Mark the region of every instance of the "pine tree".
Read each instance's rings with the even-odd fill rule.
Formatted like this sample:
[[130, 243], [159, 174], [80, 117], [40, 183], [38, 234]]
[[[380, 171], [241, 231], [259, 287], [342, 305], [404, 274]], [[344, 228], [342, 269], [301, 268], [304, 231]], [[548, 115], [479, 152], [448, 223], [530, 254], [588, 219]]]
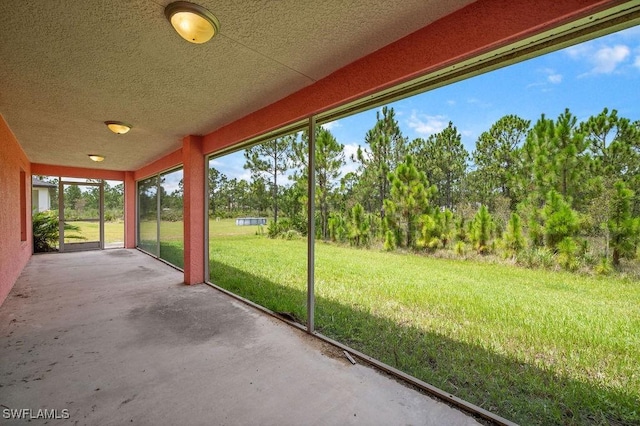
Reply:
[[347, 224], [346, 220], [342, 214], [337, 212], [333, 212], [330, 216], [328, 222], [329, 236], [333, 242], [343, 242], [348, 235]]
[[615, 191], [612, 198], [610, 206], [610, 217], [607, 223], [607, 227], [610, 234], [610, 244], [613, 250], [612, 259], [615, 266], [620, 265], [620, 258], [633, 258], [638, 240], [637, 229], [637, 222], [631, 215], [631, 201], [634, 195], [634, 191], [628, 189], [623, 181], [620, 180], [615, 183]]
[[246, 161], [244, 168], [251, 171], [254, 182], [258, 181], [260, 177], [264, 178], [269, 185], [272, 195], [273, 220], [276, 224], [278, 220], [278, 201], [279, 189], [278, 178], [284, 175], [289, 168], [292, 151], [292, 144], [297, 139], [297, 135], [293, 134], [266, 142], [255, 146], [246, 150], [244, 154]]
[[507, 225], [507, 229], [504, 234], [503, 238], [506, 250], [509, 255], [514, 255], [521, 251], [525, 246], [525, 241], [524, 237], [522, 233], [522, 229], [521, 218], [517, 213], [513, 212], [510, 217], [509, 221]]
[[519, 164], [518, 159], [519, 149], [526, 137], [531, 122], [514, 115], [508, 115], [501, 118], [487, 131], [482, 133], [476, 143], [476, 148], [473, 153], [473, 159], [478, 177], [475, 181], [486, 189], [479, 191], [485, 195], [480, 201], [484, 203], [491, 203], [493, 196], [499, 194], [507, 198], [512, 210], [519, 201], [514, 190], [514, 177], [519, 174], [518, 168]]
[[370, 223], [363, 207], [360, 203], [355, 204], [350, 213], [349, 234], [349, 238], [352, 245], [359, 247], [364, 245], [368, 245], [370, 233]]
[[447, 209], [443, 211], [436, 209], [430, 214], [425, 214], [420, 217], [420, 237], [417, 242], [417, 247], [424, 248], [434, 249], [439, 247], [446, 248], [449, 243], [453, 238], [454, 232], [454, 220], [453, 213]]
[[[600, 179], [600, 190], [612, 190], [616, 181], [622, 180], [626, 183], [627, 187], [634, 188], [640, 187], [640, 120], [632, 123], [628, 118], [619, 117], [615, 109], [610, 111], [605, 107], [600, 114], [589, 119], [581, 125], [581, 130], [585, 135], [585, 140], [591, 153], [592, 158], [590, 172], [593, 176]], [[640, 215], [640, 191], [632, 198], [632, 211], [634, 215]]]
[[[387, 222], [387, 227], [400, 235], [405, 237], [398, 240], [399, 245], [404, 245], [410, 248], [415, 246], [415, 237], [418, 217], [427, 210], [429, 197], [433, 194], [434, 188], [426, 188], [427, 182], [423, 173], [418, 171], [413, 162], [412, 156], [408, 155], [403, 162], [396, 168], [395, 172], [389, 173], [388, 179], [391, 183], [390, 195], [390, 199], [385, 201], [385, 207], [389, 207], [392, 211], [386, 212], [385, 218]], [[388, 214], [388, 221], [386, 218]]]
[[396, 249], [397, 245], [397, 238], [393, 231], [391, 230], [387, 230], [385, 234], [384, 247], [384, 249], [388, 251], [392, 251]]
[[453, 124], [449, 122], [448, 126], [440, 132], [430, 136], [426, 141], [422, 139], [415, 139], [410, 145], [410, 151], [415, 160], [417, 168], [425, 174], [427, 180], [438, 189], [436, 204], [451, 209], [455, 208], [461, 198], [462, 185], [467, 169], [467, 162], [469, 155], [461, 141], [461, 135]]
[[586, 151], [587, 145], [583, 134], [578, 126], [576, 117], [567, 109], [558, 118], [555, 122], [542, 115], [530, 131], [520, 153], [521, 162], [519, 169], [519, 192], [523, 198], [527, 197], [534, 206], [539, 207], [544, 200], [549, 190], [553, 189], [562, 195], [565, 200], [579, 204], [583, 203], [584, 197], [586, 174], [589, 158]]
[[579, 265], [576, 258], [576, 254], [578, 247], [574, 239], [570, 237], [565, 237], [559, 242], [557, 246], [558, 254], [558, 261], [561, 266], [565, 269], [574, 271]]
[[556, 122], [554, 136], [553, 140], [555, 147], [552, 164], [556, 175], [556, 187], [558, 191], [565, 199], [571, 197], [575, 203], [582, 191], [580, 190], [584, 183], [583, 178], [584, 167], [586, 160], [584, 152], [587, 146], [584, 140], [584, 135], [578, 131], [577, 118], [566, 109], [564, 113], [559, 116]]
[[575, 236], [579, 225], [577, 214], [571, 208], [561, 195], [556, 190], [552, 189], [547, 193], [546, 202], [543, 211], [545, 244], [551, 251], [556, 251], [560, 242], [565, 238]]
[[217, 213], [217, 209], [221, 207], [222, 201], [222, 191], [227, 181], [226, 175], [220, 172], [214, 167], [209, 167], [208, 181], [209, 201], [209, 214], [214, 217]]
[[[316, 198], [320, 219], [319, 229], [320, 237], [325, 240], [329, 238], [328, 223], [329, 219], [331, 199], [333, 198], [336, 183], [341, 173], [341, 167], [345, 164], [344, 145], [339, 143], [330, 131], [319, 125], [315, 129], [315, 168]], [[308, 174], [308, 146], [309, 141], [308, 132], [305, 130], [300, 141], [294, 141], [292, 145], [293, 159], [299, 170], [292, 178], [300, 185], [306, 187]]]
[[490, 244], [494, 227], [492, 218], [486, 205], [482, 205], [476, 214], [472, 223], [472, 243], [479, 254], [485, 254], [490, 252], [491, 248]]
[[441, 242], [440, 238], [441, 232], [439, 225], [432, 215], [425, 214], [421, 216], [420, 222], [421, 224], [420, 237], [417, 242], [417, 247], [424, 248], [434, 250], [439, 246]]
[[388, 198], [390, 193], [390, 183], [388, 179], [388, 174], [395, 169], [405, 156], [407, 148], [407, 141], [402, 135], [400, 128], [396, 119], [394, 110], [385, 106], [376, 115], [377, 121], [373, 128], [368, 131], [365, 137], [366, 149], [359, 148], [354, 160], [360, 162], [358, 173], [360, 177], [359, 189], [366, 198], [365, 202], [371, 206], [370, 212], [376, 211], [380, 212], [380, 217], [384, 218], [384, 200]]

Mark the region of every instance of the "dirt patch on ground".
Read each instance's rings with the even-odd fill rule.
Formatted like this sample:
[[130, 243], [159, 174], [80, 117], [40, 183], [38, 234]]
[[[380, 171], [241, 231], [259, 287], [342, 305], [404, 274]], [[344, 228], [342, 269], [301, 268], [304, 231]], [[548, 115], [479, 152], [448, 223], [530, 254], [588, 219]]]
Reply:
[[105, 254], [112, 257], [131, 257], [135, 255], [136, 254], [130, 251], [131, 250], [123, 249], [108, 249], [110, 250], [105, 250]]
[[257, 333], [254, 318], [243, 316], [241, 310], [225, 301], [214, 298], [202, 297], [201, 293], [196, 293], [185, 291], [171, 298], [158, 299], [153, 303], [131, 309], [126, 319], [138, 332], [137, 342], [145, 342], [151, 344], [174, 344], [178, 342], [197, 344], [216, 338], [224, 339], [225, 342], [235, 342], [242, 344]]

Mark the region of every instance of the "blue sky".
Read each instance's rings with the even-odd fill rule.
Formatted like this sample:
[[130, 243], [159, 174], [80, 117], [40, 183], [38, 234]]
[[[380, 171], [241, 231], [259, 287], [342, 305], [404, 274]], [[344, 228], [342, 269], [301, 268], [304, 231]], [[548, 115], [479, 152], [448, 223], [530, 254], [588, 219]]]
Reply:
[[[619, 115], [634, 120], [640, 120], [640, 26], [596, 39], [447, 86], [389, 104], [395, 111], [402, 133], [411, 140], [418, 137], [425, 138], [444, 129], [451, 120], [461, 134], [466, 149], [471, 153], [479, 135], [504, 115], [514, 114], [534, 122], [543, 114], [554, 119], [567, 108], [581, 120], [600, 113], [604, 107], [618, 110]], [[344, 146], [347, 156], [363, 144], [365, 134], [375, 123], [376, 110], [370, 110], [325, 125]], [[243, 169], [244, 159], [241, 151], [212, 161], [213, 165], [230, 178], [249, 178], [248, 172]], [[347, 164], [344, 171], [353, 170], [355, 165]]]

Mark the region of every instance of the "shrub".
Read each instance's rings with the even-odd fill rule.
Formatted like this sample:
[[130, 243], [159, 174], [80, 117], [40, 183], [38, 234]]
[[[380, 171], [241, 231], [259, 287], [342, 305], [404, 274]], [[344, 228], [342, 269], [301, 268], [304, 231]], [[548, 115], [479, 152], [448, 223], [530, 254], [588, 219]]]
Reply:
[[458, 241], [467, 242], [468, 242], [468, 240], [469, 234], [467, 229], [467, 225], [463, 216], [459, 216], [459, 217], [455, 222], [455, 237]]
[[392, 251], [396, 249], [396, 237], [393, 231], [388, 229], [385, 235], [384, 248], [384, 249], [388, 251]]
[[[34, 214], [32, 220], [33, 231], [34, 253], [56, 251], [55, 247], [59, 240], [59, 219], [56, 213], [52, 211], [45, 211]], [[65, 223], [64, 226], [65, 231], [69, 231], [76, 232], [81, 231], [79, 227]], [[86, 239], [85, 237], [73, 234], [65, 234], [65, 238], [82, 239]]]
[[331, 213], [328, 220], [328, 227], [330, 239], [334, 242], [341, 242], [345, 241], [348, 235], [346, 219], [339, 213]]
[[[585, 265], [590, 267], [594, 267], [599, 261], [599, 256], [598, 256], [592, 251], [587, 250], [581, 253], [579, 253], [579, 258], [581, 262]], [[580, 248], [581, 252], [582, 248]]]
[[558, 262], [563, 268], [572, 271], [578, 270], [579, 263], [576, 257], [576, 254], [578, 247], [576, 243], [573, 239], [569, 237], [565, 237], [558, 245]]
[[300, 232], [294, 229], [288, 229], [280, 234], [281, 238], [288, 240], [298, 239], [302, 236]]
[[122, 210], [120, 209], [108, 209], [110, 210], [105, 210], [104, 217], [105, 217], [105, 221], [110, 222], [120, 221], [124, 219], [124, 214]]
[[167, 209], [161, 211], [160, 219], [163, 221], [174, 222], [178, 222], [183, 220], [183, 211], [181, 210]]
[[421, 215], [420, 221], [422, 225], [420, 231], [420, 236], [417, 241], [416, 247], [423, 249], [435, 250], [440, 244], [440, 240], [441, 230], [438, 222], [438, 218], [434, 213], [434, 216], [428, 215]]
[[278, 223], [274, 221], [269, 221], [268, 225], [267, 226], [267, 236], [270, 238], [276, 238], [280, 233], [280, 227]]
[[541, 247], [534, 247], [527, 250], [521, 251], [517, 256], [517, 262], [526, 266], [530, 268], [539, 268], [537, 267], [550, 268], [555, 265], [555, 254], [549, 250], [545, 248]]
[[608, 257], [602, 257], [599, 263], [596, 267], [594, 272], [598, 275], [608, 275], [612, 273], [613, 269], [610, 262]]
[[[277, 220], [279, 222], [269, 221], [267, 227], [267, 236], [272, 239], [274, 238], [281, 237], [287, 239], [292, 239], [296, 237], [305, 236], [306, 234], [306, 223], [304, 226], [304, 231], [300, 231], [301, 225], [298, 220], [284, 217]], [[259, 229], [256, 233], [264, 234], [264, 229]]]
[[522, 233], [522, 228], [520, 216], [516, 212], [512, 213], [507, 225], [507, 230], [504, 234], [503, 238], [506, 251], [508, 255], [514, 255], [521, 251], [525, 247], [525, 242], [524, 237]]

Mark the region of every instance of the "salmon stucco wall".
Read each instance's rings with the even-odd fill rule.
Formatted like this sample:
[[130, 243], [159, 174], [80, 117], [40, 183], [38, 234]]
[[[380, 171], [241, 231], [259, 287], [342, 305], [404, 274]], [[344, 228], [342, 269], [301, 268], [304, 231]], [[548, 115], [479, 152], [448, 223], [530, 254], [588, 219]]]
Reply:
[[180, 165], [183, 161], [182, 149], [179, 149], [139, 169], [134, 172], [134, 179], [137, 181]]
[[31, 170], [34, 175], [37, 175], [69, 177], [93, 179], [99, 179], [123, 181], [125, 176], [125, 172], [121, 171], [75, 167], [51, 165], [46, 164], [32, 163], [31, 166]]
[[[0, 114], [0, 201], [0, 254], [0, 306], [6, 298], [32, 254], [31, 196], [31, 165], [26, 155], [2, 116]], [[21, 187], [24, 191], [23, 203], [21, 203]], [[20, 181], [21, 176], [24, 181], [22, 186]]]

